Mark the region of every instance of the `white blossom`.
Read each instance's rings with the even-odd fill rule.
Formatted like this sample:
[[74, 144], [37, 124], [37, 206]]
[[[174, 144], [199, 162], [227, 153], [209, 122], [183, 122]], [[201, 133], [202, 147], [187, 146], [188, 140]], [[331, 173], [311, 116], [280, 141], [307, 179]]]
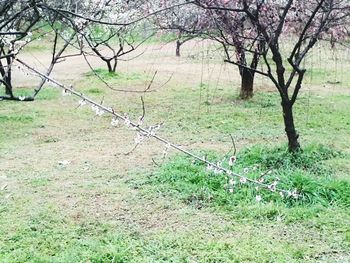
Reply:
[[79, 106], [83, 106], [86, 105], [86, 101], [83, 99], [79, 101]]
[[233, 166], [237, 159], [236, 156], [231, 156], [228, 163], [230, 165], [228, 166]]
[[223, 174], [223, 170], [219, 168], [214, 167], [214, 174]]
[[229, 182], [230, 185], [236, 185], [237, 183], [234, 179], [230, 179]]
[[295, 190], [291, 192], [291, 195], [294, 199], [298, 199], [299, 198], [299, 194], [296, 189]]
[[276, 192], [276, 187], [278, 183], [278, 181], [276, 181], [274, 182], [268, 186], [268, 189], [274, 192], [275, 190]]
[[93, 111], [94, 111], [97, 116], [101, 116], [105, 113], [104, 110], [100, 109], [98, 106], [93, 104], [91, 107]]
[[144, 135], [139, 132], [139, 134], [138, 132], [134, 140], [135, 144], [140, 144], [144, 139]]
[[67, 160], [61, 160], [63, 161], [59, 161], [58, 164], [64, 166], [69, 165], [71, 162]]
[[214, 169], [214, 168], [211, 164], [207, 164], [206, 170], [207, 169], [209, 171], [215, 170]]
[[140, 116], [137, 124], [138, 126], [142, 126], [143, 122], [143, 116]]
[[247, 181], [248, 180], [244, 177], [241, 177], [240, 179], [240, 183], [245, 184]]
[[102, 116], [105, 112], [104, 110], [98, 108], [96, 111], [96, 115], [98, 116]]
[[111, 126], [115, 127], [118, 126], [119, 122], [119, 119], [116, 117], [114, 117], [111, 121]]
[[130, 126], [131, 122], [128, 116], [125, 115], [124, 119], [124, 123], [128, 128]]
[[266, 180], [262, 177], [258, 179], [258, 182], [262, 183]]
[[255, 200], [256, 198], [257, 203], [258, 202], [262, 201], [262, 197], [260, 195], [256, 195]]

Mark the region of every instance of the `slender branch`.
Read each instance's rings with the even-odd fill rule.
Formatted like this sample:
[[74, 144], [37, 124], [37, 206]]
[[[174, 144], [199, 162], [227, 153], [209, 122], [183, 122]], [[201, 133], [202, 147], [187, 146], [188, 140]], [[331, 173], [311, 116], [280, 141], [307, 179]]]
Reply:
[[269, 74], [264, 72], [257, 69], [252, 68], [252, 67], [244, 65], [240, 63], [235, 62], [231, 60], [225, 59], [224, 62], [225, 62], [236, 65], [240, 67], [245, 68], [254, 72], [260, 74], [264, 76], [269, 77]]
[[[209, 161], [204, 158], [197, 155], [177, 145], [162, 137], [157, 135], [151, 130], [139, 126], [139, 124], [129, 120], [128, 117], [117, 112], [112, 108], [105, 106], [100, 103], [94, 101], [83, 94], [75, 90], [71, 87], [67, 87], [59, 82], [48, 76], [40, 72], [19, 59], [17, 57], [16, 60], [24, 66], [31, 71], [35, 73], [42, 78], [45, 78], [49, 81], [53, 83], [63, 90], [72, 94], [87, 102], [103, 111], [108, 113], [113, 116], [125, 122], [127, 122], [132, 129], [137, 131], [150, 138], [151, 137], [163, 143], [168, 147], [176, 150], [186, 155], [191, 157], [200, 162], [216, 169], [230, 176], [236, 177], [241, 179], [245, 181], [256, 185], [265, 189], [271, 190], [271, 185], [263, 183], [253, 179], [241, 175], [212, 162]], [[283, 189], [275, 188], [274, 190], [289, 196], [290, 192]]]

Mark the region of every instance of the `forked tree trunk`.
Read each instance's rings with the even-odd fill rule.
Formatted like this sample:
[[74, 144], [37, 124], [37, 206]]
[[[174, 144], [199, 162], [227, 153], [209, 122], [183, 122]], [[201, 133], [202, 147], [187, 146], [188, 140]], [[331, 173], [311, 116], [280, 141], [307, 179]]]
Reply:
[[116, 72], [117, 64], [117, 60], [113, 60], [113, 62], [112, 64], [112, 60], [108, 60], [104, 61], [106, 62], [109, 74], [110, 73], [114, 73]]
[[245, 68], [244, 67], [241, 71], [241, 81], [240, 98], [244, 100], [248, 99], [253, 97], [253, 95], [254, 89], [253, 91], [254, 84], [254, 80], [255, 72], [249, 69]]
[[282, 101], [283, 116], [284, 120], [286, 134], [288, 138], [288, 148], [290, 152], [296, 152], [300, 150], [299, 136], [295, 128], [294, 122], [293, 111], [293, 107], [290, 102], [283, 100]]

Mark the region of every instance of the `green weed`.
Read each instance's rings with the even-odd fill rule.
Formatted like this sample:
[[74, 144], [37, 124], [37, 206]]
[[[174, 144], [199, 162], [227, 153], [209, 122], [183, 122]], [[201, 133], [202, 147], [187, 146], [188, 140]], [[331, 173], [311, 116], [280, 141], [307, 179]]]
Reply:
[[104, 90], [99, 88], [89, 88], [87, 91], [88, 94], [104, 94]]
[[[53, 88], [43, 88], [38, 94], [35, 99], [36, 101], [39, 100], [39, 101], [44, 100], [50, 100], [57, 99], [60, 93], [60, 90]], [[34, 92], [35, 91], [31, 88], [16, 87], [15, 89], [14, 87], [14, 95], [18, 97], [21, 96], [32, 96]]]
[[5, 115], [0, 115], [0, 124], [3, 123], [28, 123], [33, 122], [33, 116], [27, 115], [11, 115], [13, 116]]
[[130, 81], [135, 80], [141, 80], [145, 78], [146, 76], [143, 75], [138, 73], [131, 73], [113, 72], [109, 72], [108, 70], [100, 68], [96, 69], [95, 68], [94, 72], [90, 72], [85, 75], [88, 77], [96, 77], [96, 74], [103, 79], [107, 81], [108, 80], [126, 80]]
[[[278, 178], [280, 188], [284, 189], [297, 190], [301, 195], [299, 199], [287, 198], [281, 198], [278, 193], [257, 189], [253, 186], [245, 184], [234, 188], [234, 193], [230, 193], [227, 188], [228, 178], [223, 175], [215, 175], [207, 172], [202, 164], [192, 164], [188, 158], [178, 156], [161, 167], [150, 180], [158, 190], [167, 195], [178, 197], [186, 203], [196, 207], [211, 206], [221, 210], [230, 211], [249, 205], [256, 204], [255, 195], [261, 195], [265, 203], [272, 202], [278, 205], [265, 213], [267, 218], [278, 214], [278, 206], [304, 208], [310, 205], [326, 207], [336, 205], [343, 207], [348, 207], [350, 203], [350, 182], [333, 178], [332, 170], [328, 168], [324, 161], [341, 156], [338, 152], [321, 145], [310, 145], [298, 154], [291, 154], [286, 151], [286, 147], [282, 147], [270, 149], [260, 146], [252, 147], [241, 152], [233, 169], [237, 173], [244, 174], [243, 170], [248, 170], [247, 176], [256, 180], [267, 171], [272, 171], [264, 177], [267, 182], [272, 182]], [[215, 160], [212, 155], [208, 155], [210, 159]], [[315, 214], [311, 209], [311, 214]]]

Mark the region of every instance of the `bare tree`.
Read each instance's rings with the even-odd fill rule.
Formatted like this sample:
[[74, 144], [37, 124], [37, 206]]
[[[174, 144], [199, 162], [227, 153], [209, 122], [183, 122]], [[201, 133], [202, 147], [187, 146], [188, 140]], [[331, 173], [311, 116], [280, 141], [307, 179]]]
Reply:
[[32, 4], [30, 1], [7, 1], [0, 3], [0, 61], [0, 84], [4, 87], [6, 95], [0, 97], [2, 99], [6, 99], [19, 100], [19, 98], [14, 95], [12, 81], [12, 69], [14, 58], [18, 53], [31, 39], [31, 30], [40, 19], [39, 11]]
[[208, 19], [212, 19], [212, 28], [215, 28], [211, 32], [210, 36], [222, 45], [226, 57], [225, 62], [238, 66], [241, 79], [240, 94], [240, 99], [248, 99], [254, 96], [254, 80], [260, 58], [261, 51], [264, 49], [265, 42], [254, 29], [250, 21], [240, 12], [228, 12], [221, 10], [208, 9], [207, 11]]
[[195, 38], [199, 38], [204, 36], [203, 20], [204, 18], [205, 12], [201, 9], [191, 5], [179, 5], [184, 1], [178, 0], [169, 2], [163, 1], [155, 1], [149, 4], [148, 8], [153, 9], [155, 4], [159, 9], [165, 9], [165, 11], [158, 14], [152, 17], [152, 22], [155, 24], [156, 28], [161, 30], [167, 34], [175, 34], [176, 50], [175, 55], [180, 58], [181, 54], [181, 46], [187, 42]]
[[[44, 37], [48, 38], [53, 37], [52, 46], [52, 58], [47, 71], [48, 76], [52, 71], [55, 64], [65, 57], [64, 53], [68, 46], [77, 41], [76, 34], [74, 30], [65, 29], [62, 27], [64, 18], [59, 13], [48, 10], [45, 12], [38, 6], [36, 1], [11, 1], [0, 4], [0, 9], [3, 14], [3, 18], [1, 27], [0, 44], [0, 50], [1, 54], [0, 63], [0, 71], [1, 77], [0, 82], [5, 86], [5, 96], [0, 97], [3, 100], [10, 100], [33, 101], [45, 83], [44, 79], [39, 83], [32, 96], [17, 96], [14, 94], [12, 80], [12, 72], [13, 64], [18, 53], [26, 49], [26, 46], [30, 43], [37, 41]], [[58, 0], [54, 5], [55, 9], [61, 6], [61, 5]], [[63, 42], [61, 47], [61, 42]]]
[[[101, 8], [101, 1], [98, 6], [93, 5], [86, 7], [84, 13], [90, 14], [95, 19], [92, 21], [83, 16], [74, 17], [78, 14], [70, 14], [75, 31], [79, 34], [84, 41], [84, 43], [92, 52], [96, 56], [106, 63], [107, 68], [109, 72], [115, 72], [119, 61], [125, 56], [139, 48], [148, 38], [152, 36], [152, 33], [145, 37], [141, 36], [138, 22], [141, 22], [144, 15], [142, 5], [144, 1], [136, 1], [132, 2], [116, 0], [112, 1], [106, 1]], [[82, 51], [89, 55], [89, 50]], [[131, 23], [127, 21], [135, 21]]]
[[[299, 136], [294, 125], [293, 107], [296, 101], [303, 82], [306, 70], [302, 65], [302, 63], [307, 55], [318, 41], [325, 38], [330, 34], [333, 38], [340, 39], [347, 36], [346, 31], [348, 24], [350, 13], [350, 4], [348, 1], [334, 0], [283, 0], [276, 2], [255, 0], [219, 1], [205, 0], [202, 1], [196, 0], [196, 4], [208, 10], [217, 10], [227, 13], [239, 13], [247, 20], [251, 26], [251, 30], [246, 30], [242, 36], [237, 35], [236, 38], [250, 39], [251, 44], [261, 39], [266, 44], [259, 53], [262, 57], [267, 68], [267, 71], [260, 71], [250, 67], [249, 69], [270, 79], [280, 93], [285, 129], [288, 139], [289, 151], [294, 152], [300, 150]], [[280, 49], [284, 34], [292, 32], [295, 36], [292, 40], [292, 47], [286, 56]], [[287, 63], [292, 69], [287, 71]]]
[[[52, 46], [52, 58], [47, 70], [47, 74], [51, 73], [55, 64], [69, 56], [84, 55], [90, 55], [95, 54], [105, 61], [110, 71], [115, 71], [119, 59], [133, 51], [147, 39], [139, 39], [138, 32], [134, 35], [133, 29], [138, 30], [136, 23], [154, 14], [142, 12], [146, 9], [140, 7], [147, 1], [139, 0], [131, 2], [120, 0], [82, 1], [73, 0], [69, 1], [39, 0], [26, 0], [20, 1], [11, 0], [0, 2], [0, 77], [0, 86], [4, 86], [5, 95], [0, 97], [1, 100], [33, 100], [47, 80], [42, 79], [32, 96], [14, 96], [12, 82], [12, 69], [13, 63], [19, 52], [23, 50], [28, 43], [39, 40], [40, 36], [53, 37]], [[74, 54], [64, 54], [69, 45], [78, 51]], [[39, 32], [41, 28], [48, 26], [52, 29], [43, 33]], [[106, 49], [110, 50], [111, 54], [105, 54]], [[163, 11], [156, 9], [155, 13]], [[83, 47], [87, 44], [87, 48]]]
[[94, 54], [100, 58], [101, 60], [105, 62], [109, 72], [116, 72], [117, 66], [120, 59], [125, 56], [134, 51], [139, 47], [146, 41], [148, 37], [144, 39], [140, 40], [139, 37], [139, 33], [135, 30], [135, 26], [108, 27], [96, 25], [92, 24], [87, 30], [89, 32], [85, 33], [79, 32], [83, 37], [85, 41]]

